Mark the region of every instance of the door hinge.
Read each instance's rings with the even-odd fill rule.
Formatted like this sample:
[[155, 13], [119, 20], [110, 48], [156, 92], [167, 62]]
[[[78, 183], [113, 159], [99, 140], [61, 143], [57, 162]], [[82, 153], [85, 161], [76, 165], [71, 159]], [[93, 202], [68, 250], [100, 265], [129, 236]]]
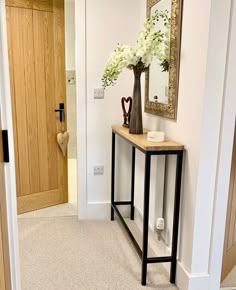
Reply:
[[3, 159], [5, 160], [2, 160], [6, 163], [9, 163], [9, 151], [8, 136], [8, 130], [2, 130], [2, 135], [3, 151]]

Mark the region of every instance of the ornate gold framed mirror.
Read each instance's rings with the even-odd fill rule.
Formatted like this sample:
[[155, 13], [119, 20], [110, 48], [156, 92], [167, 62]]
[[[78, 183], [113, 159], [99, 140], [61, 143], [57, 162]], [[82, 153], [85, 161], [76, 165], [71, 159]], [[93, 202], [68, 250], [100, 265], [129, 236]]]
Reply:
[[[179, 81], [180, 48], [181, 38], [182, 7], [183, 0], [147, 0], [147, 17], [154, 15], [155, 11], [166, 11], [168, 14], [170, 27], [168, 35], [169, 35], [169, 40], [166, 44], [166, 51], [168, 51], [168, 57], [167, 66], [163, 67], [159, 59], [154, 58], [146, 74], [145, 81], [145, 112], [169, 118], [173, 119], [177, 118], [178, 85]], [[156, 24], [157, 28], [162, 30], [165, 24], [160, 22]]]

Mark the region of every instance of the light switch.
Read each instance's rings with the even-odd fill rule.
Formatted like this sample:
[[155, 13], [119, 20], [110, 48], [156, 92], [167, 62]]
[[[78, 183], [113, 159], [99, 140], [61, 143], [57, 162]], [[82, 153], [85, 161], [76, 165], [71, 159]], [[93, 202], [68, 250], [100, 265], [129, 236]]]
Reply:
[[103, 99], [104, 97], [104, 89], [102, 88], [95, 88], [94, 91], [94, 99]]

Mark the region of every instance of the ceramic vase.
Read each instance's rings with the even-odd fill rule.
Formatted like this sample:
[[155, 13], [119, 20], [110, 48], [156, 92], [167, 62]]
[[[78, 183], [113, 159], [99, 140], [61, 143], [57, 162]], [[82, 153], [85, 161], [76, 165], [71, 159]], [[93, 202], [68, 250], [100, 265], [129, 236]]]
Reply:
[[134, 78], [134, 85], [133, 94], [132, 107], [130, 120], [129, 127], [129, 133], [132, 134], [143, 134], [142, 115], [142, 108], [141, 89], [141, 75], [143, 71], [142, 67], [136, 66], [134, 68], [133, 66]]

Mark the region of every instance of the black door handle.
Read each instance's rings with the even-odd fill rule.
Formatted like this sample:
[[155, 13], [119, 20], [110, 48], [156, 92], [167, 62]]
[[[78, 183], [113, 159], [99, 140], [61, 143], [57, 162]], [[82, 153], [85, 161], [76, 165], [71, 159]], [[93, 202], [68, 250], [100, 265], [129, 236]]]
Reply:
[[60, 103], [59, 105], [59, 109], [55, 109], [55, 112], [59, 112], [60, 116], [59, 114], [60, 118], [60, 122], [63, 122], [65, 118], [64, 109], [64, 103]]

